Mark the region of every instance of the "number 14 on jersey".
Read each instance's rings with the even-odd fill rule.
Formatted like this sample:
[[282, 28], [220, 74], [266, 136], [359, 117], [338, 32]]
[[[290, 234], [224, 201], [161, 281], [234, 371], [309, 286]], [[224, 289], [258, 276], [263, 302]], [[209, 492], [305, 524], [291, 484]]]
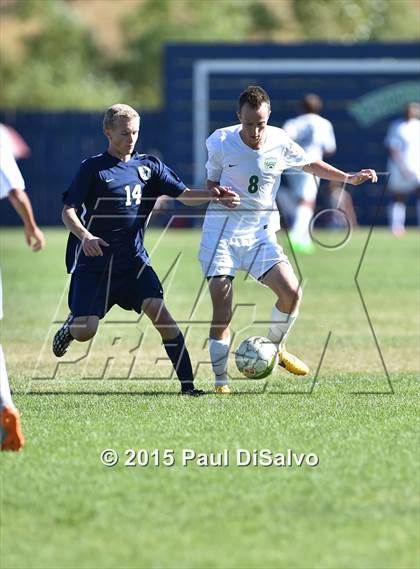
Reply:
[[134, 201], [136, 205], [139, 205], [141, 200], [141, 188], [140, 184], [136, 184], [133, 189], [132, 192], [129, 185], [125, 185], [126, 196], [126, 200], [125, 205], [127, 206], [131, 206], [133, 201]]

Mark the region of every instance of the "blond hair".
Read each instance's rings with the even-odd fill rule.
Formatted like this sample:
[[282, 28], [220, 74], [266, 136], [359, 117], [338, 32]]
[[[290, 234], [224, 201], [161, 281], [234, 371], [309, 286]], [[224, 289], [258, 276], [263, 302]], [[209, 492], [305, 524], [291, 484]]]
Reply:
[[115, 123], [121, 119], [133, 119], [137, 118], [140, 119], [140, 117], [136, 110], [130, 106], [125, 104], [115, 104], [108, 108], [104, 115], [103, 122], [103, 129], [109, 129], [114, 127]]

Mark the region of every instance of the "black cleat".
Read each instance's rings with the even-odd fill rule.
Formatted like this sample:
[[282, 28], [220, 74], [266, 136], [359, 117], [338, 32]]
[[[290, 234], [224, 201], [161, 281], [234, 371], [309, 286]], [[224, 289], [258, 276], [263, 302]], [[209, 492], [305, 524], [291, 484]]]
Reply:
[[184, 389], [181, 391], [181, 395], [196, 397], [199, 397], [205, 395], [205, 391], [198, 389], [194, 388]]
[[73, 320], [72, 314], [70, 314], [65, 321], [59, 330], [55, 334], [53, 339], [52, 348], [53, 352], [56, 357], [62, 357], [66, 352], [69, 346], [74, 339], [70, 332], [70, 326]]

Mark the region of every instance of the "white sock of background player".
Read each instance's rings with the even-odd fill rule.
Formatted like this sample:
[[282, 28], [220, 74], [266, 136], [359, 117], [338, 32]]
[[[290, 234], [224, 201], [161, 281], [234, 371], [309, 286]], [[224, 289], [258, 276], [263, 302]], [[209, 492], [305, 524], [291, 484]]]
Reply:
[[220, 340], [209, 338], [209, 347], [210, 355], [213, 371], [215, 375], [215, 386], [228, 385], [228, 377], [227, 373], [230, 342], [230, 336], [224, 339]]
[[284, 344], [289, 332], [296, 320], [298, 315], [298, 310], [297, 310], [291, 314], [284, 313], [278, 310], [276, 306], [274, 306], [272, 312], [272, 322], [269, 330], [267, 336], [280, 350], [284, 345]]
[[392, 232], [399, 232], [404, 231], [405, 222], [406, 214], [406, 204], [399, 202], [394, 202], [390, 207], [390, 223]]
[[12, 400], [8, 379], [3, 350], [0, 343], [0, 410], [4, 407], [14, 407]]
[[313, 215], [313, 211], [312, 208], [303, 204], [299, 204], [296, 209], [295, 219], [291, 233], [291, 238], [297, 242], [304, 244], [308, 244], [311, 243], [311, 239], [309, 231], [309, 225]]

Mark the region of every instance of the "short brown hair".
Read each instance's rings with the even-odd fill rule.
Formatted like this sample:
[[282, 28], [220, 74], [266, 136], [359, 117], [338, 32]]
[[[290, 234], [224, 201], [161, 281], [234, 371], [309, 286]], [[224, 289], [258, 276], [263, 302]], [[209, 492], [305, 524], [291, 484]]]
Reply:
[[410, 102], [406, 104], [405, 109], [405, 116], [407, 119], [412, 118], [419, 118], [420, 114], [420, 104], [416, 102]]
[[319, 114], [322, 108], [323, 103], [321, 98], [317, 94], [309, 93], [304, 95], [301, 101], [301, 105], [305, 113], [310, 113]]
[[267, 93], [263, 88], [259, 86], [255, 86], [251, 85], [246, 88], [240, 95], [238, 101], [238, 112], [240, 112], [244, 104], [247, 103], [254, 109], [258, 109], [263, 103], [267, 103], [269, 110], [271, 107], [270, 99]]
[[131, 106], [124, 104], [115, 104], [108, 108], [104, 115], [103, 122], [103, 130], [107, 129], [112, 128], [117, 121], [122, 118], [131, 119], [140, 118], [139, 114]]

